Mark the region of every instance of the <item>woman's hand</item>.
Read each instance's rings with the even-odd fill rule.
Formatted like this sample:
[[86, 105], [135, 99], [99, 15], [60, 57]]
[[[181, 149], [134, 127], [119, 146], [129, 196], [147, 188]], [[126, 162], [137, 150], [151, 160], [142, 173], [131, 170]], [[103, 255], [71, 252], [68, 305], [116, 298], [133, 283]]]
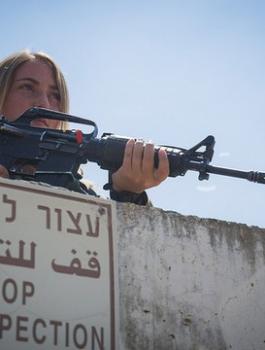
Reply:
[[4, 166], [0, 165], [0, 177], [5, 178], [9, 178], [9, 174], [8, 171]]
[[113, 189], [118, 192], [125, 191], [140, 193], [149, 188], [159, 185], [162, 181], [166, 179], [169, 173], [169, 164], [166, 152], [164, 149], [160, 149], [158, 154], [159, 164], [158, 168], [154, 168], [154, 145], [151, 143], [145, 143], [142, 141], [132, 139], [127, 142], [124, 154], [123, 163], [122, 165], [112, 176]]

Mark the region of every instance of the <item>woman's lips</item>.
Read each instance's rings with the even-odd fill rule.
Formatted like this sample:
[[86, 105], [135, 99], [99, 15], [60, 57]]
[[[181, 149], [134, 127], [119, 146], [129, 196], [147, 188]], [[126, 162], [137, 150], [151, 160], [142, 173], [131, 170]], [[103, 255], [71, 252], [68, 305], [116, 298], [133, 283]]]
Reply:
[[48, 123], [46, 119], [36, 119], [32, 121], [31, 124], [32, 127], [49, 128]]

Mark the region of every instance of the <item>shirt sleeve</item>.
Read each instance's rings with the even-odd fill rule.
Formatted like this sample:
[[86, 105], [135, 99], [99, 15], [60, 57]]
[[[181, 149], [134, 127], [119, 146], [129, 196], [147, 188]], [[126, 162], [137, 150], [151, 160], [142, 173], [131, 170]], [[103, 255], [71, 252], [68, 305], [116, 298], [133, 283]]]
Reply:
[[123, 202], [132, 203], [139, 205], [143, 205], [144, 206], [148, 204], [149, 202], [148, 197], [145, 191], [141, 193], [134, 193], [125, 191], [119, 192], [116, 191], [112, 189], [110, 191], [110, 198], [119, 202]]
[[144, 205], [151, 205], [148, 198], [147, 194], [145, 191], [141, 193], [135, 193], [127, 191], [121, 191], [119, 192], [113, 189], [112, 182], [112, 171], [109, 171], [109, 177], [108, 175], [109, 182], [103, 186], [103, 189], [111, 191], [110, 192], [110, 198], [113, 200], [120, 202], [134, 203], [134, 204], [146, 206]]

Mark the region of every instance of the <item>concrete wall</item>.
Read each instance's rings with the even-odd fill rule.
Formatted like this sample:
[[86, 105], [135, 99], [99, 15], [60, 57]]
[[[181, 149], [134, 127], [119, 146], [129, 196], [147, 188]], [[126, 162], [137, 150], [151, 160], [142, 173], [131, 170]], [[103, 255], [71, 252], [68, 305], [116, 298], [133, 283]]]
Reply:
[[[118, 260], [118, 271], [120, 299], [120, 350], [223, 350], [227, 349], [246, 350], [265, 350], [265, 229], [226, 222], [189, 217], [157, 209], [113, 202], [117, 209], [117, 220], [112, 221], [117, 224]], [[15, 300], [9, 303], [0, 284], [0, 304], [2, 313], [9, 314], [13, 320], [18, 313], [30, 319], [37, 316], [48, 320], [64, 314], [61, 309], [46, 313], [46, 305], [53, 305], [55, 297], [47, 298], [59, 289], [54, 287], [59, 280], [47, 265], [52, 259], [45, 259], [49, 250], [46, 245], [54, 239], [53, 247], [58, 246], [63, 247], [61, 255], [55, 255], [59, 262], [62, 256], [69, 262], [65, 254], [65, 245], [61, 244], [56, 235], [63, 239], [65, 233], [72, 232], [73, 222], [79, 228], [80, 213], [87, 214], [87, 203], [91, 206], [96, 205], [97, 210], [90, 207], [91, 215], [98, 213], [97, 199], [60, 190], [56, 191], [45, 185], [39, 186], [2, 179], [0, 220], [1, 219], [1, 239], [5, 240], [6, 245], [9, 238], [14, 245], [14, 256], [16, 256], [15, 242], [25, 237], [26, 242], [38, 240], [39, 252], [45, 252], [43, 256], [39, 254], [33, 271], [19, 271], [22, 265], [14, 270], [10, 263], [1, 266], [0, 282], [12, 278], [20, 287], [23, 281], [31, 281], [36, 284], [35, 293], [28, 305]], [[21, 341], [18, 347], [4, 346], [11, 338], [12, 342], [21, 340], [14, 337], [17, 324], [13, 322], [12, 331], [6, 333], [0, 345], [0, 349], [36, 349], [36, 344], [32, 342], [32, 337], [28, 335], [28, 342]], [[83, 299], [87, 300], [87, 293], [84, 298], [79, 297], [79, 291], [88, 290], [86, 283], [83, 288], [73, 289], [73, 293], [64, 293], [84, 305]], [[63, 225], [58, 215], [58, 207], [69, 213], [69, 207], [73, 211], [74, 221], [67, 221], [67, 216], [63, 216]], [[49, 219], [38, 211], [39, 205], [48, 205], [50, 215], [54, 215]], [[47, 281], [42, 289], [35, 281], [44, 270]], [[39, 312], [38, 300], [42, 300], [43, 290], [45, 294], [45, 313]], [[74, 317], [64, 316], [68, 322], [81, 318], [78, 311]], [[2, 248], [3, 257], [10, 258], [7, 248]], [[103, 293], [94, 292], [92, 297], [104, 298]], [[33, 225], [31, 217], [42, 222], [36, 221], [37, 228], [32, 230]], [[104, 203], [110, 208], [109, 201], [99, 200], [100, 206]], [[38, 344], [38, 348], [52, 349], [52, 347]], [[21, 325], [20, 330], [23, 334], [28, 332]], [[46, 328], [42, 327], [38, 330], [45, 333]], [[56, 249], [49, 252], [54, 256]], [[72, 301], [66, 305], [75, 305]], [[52, 225], [46, 224], [51, 219]], [[47, 288], [53, 292], [46, 293]], [[103, 348], [108, 350], [109, 346]]]
[[120, 306], [121, 350], [128, 350], [222, 350], [227, 349], [250, 350], [265, 349], [265, 230], [260, 228], [214, 220], [201, 219], [194, 217], [185, 217], [173, 212], [167, 212], [154, 208], [144, 208], [140, 206], [117, 204], [118, 217]]

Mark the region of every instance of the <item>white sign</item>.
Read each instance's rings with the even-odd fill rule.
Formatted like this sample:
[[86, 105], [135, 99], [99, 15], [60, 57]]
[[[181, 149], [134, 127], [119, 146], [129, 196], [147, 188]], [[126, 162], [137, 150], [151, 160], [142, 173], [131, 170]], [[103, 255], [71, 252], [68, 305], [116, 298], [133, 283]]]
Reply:
[[70, 191], [54, 189], [50, 187], [31, 184], [25, 182], [0, 179], [0, 343], [0, 349], [8, 350], [21, 349], [63, 349], [116, 350], [116, 331], [118, 323], [117, 316], [117, 288], [115, 272], [115, 240], [113, 226], [113, 208], [110, 201], [101, 200], [90, 196], [76, 194]]

